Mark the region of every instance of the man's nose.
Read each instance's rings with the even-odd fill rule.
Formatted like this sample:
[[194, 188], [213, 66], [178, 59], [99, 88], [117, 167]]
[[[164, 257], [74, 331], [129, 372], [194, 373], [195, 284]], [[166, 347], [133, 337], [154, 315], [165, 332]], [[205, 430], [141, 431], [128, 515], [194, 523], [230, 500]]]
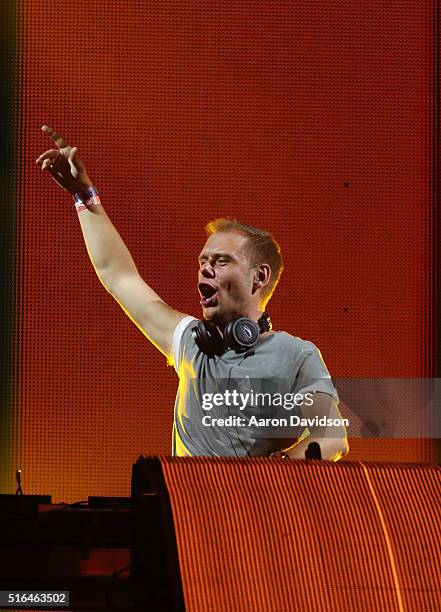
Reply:
[[201, 275], [208, 278], [212, 278], [214, 275], [214, 268], [210, 265], [211, 264], [207, 261], [202, 264], [200, 269]]

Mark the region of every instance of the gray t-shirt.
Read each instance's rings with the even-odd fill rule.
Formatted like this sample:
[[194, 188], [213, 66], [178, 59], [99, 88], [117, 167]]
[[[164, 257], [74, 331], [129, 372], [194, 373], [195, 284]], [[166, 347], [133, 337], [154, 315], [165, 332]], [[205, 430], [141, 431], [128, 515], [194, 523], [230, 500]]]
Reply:
[[209, 357], [200, 351], [193, 338], [192, 331], [198, 320], [188, 316], [181, 320], [174, 331], [173, 340], [173, 364], [180, 379], [175, 404], [172, 443], [172, 456], [267, 456], [273, 451], [290, 446], [305, 429], [305, 425], [299, 422], [302, 415], [297, 404], [319, 391], [333, 396], [338, 404], [338, 395], [318, 348], [313, 343], [283, 332], [276, 332], [260, 339], [252, 351], [240, 354], [230, 349], [221, 356]]

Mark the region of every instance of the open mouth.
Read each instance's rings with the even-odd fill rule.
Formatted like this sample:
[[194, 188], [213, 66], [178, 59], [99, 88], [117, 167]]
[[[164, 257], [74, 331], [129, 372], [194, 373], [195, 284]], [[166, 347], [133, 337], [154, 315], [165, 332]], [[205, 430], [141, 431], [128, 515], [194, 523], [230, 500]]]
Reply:
[[200, 304], [205, 308], [215, 306], [217, 305], [217, 289], [209, 284], [204, 282], [198, 284], [198, 289], [201, 296]]

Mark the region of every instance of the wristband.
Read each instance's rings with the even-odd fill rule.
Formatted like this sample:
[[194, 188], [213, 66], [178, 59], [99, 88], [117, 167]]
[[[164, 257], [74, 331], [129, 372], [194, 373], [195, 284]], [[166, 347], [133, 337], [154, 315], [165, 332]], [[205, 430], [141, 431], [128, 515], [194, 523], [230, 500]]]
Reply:
[[74, 202], [77, 212], [87, 209], [96, 204], [101, 204], [100, 198], [96, 189], [94, 186], [88, 186], [73, 194]]

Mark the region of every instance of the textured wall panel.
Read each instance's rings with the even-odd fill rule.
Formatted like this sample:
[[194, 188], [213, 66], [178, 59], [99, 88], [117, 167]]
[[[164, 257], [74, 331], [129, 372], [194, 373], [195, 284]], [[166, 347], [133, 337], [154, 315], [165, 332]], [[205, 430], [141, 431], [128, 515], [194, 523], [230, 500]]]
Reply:
[[190, 612], [229, 610], [233, 612], [286, 610], [332, 612], [336, 610], [407, 612], [441, 609], [441, 520], [438, 512], [441, 495], [441, 469], [435, 466], [387, 465], [364, 463], [301, 462], [289, 460], [212, 458], [178, 458], [162, 457], [161, 462], [173, 513], [186, 609]]

